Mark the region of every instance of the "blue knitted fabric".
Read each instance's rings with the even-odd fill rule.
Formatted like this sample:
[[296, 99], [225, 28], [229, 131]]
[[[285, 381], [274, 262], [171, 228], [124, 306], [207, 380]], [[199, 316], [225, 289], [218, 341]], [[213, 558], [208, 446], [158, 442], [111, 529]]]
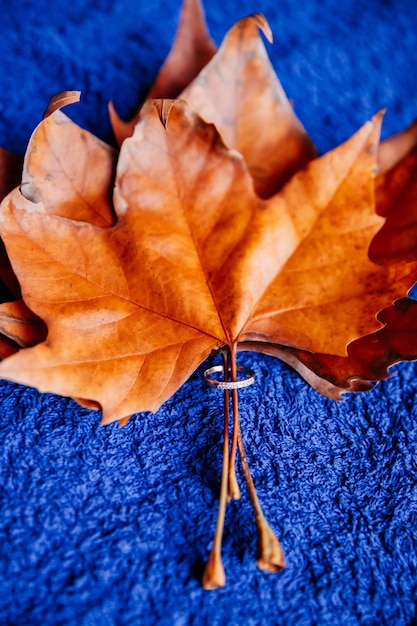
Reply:
[[[213, 536], [218, 502], [222, 437], [222, 395], [202, 382], [203, 367], [154, 415], [138, 414], [125, 427], [100, 425], [100, 413], [81, 408], [73, 401], [0, 380], [0, 624], [17, 626], [222, 625], [349, 626], [417, 625], [417, 451], [416, 364], [395, 365], [392, 377], [368, 393], [350, 396], [343, 402], [330, 401], [313, 390], [289, 368], [273, 358], [243, 353], [238, 361], [256, 371], [256, 384], [240, 393], [242, 429], [253, 476], [266, 515], [283, 544], [288, 567], [278, 575], [260, 572], [255, 564], [255, 526], [247, 494], [228, 506], [223, 554], [228, 586], [210, 593], [201, 589], [200, 578]], [[82, 90], [82, 103], [66, 110], [73, 119], [107, 141], [112, 141], [106, 102], [112, 99], [121, 116], [130, 117], [168, 51], [178, 19], [180, 0], [37, 0], [2, 1], [1, 8], [0, 67], [0, 145], [21, 154], [52, 93], [67, 89]], [[390, 135], [411, 122], [417, 111], [417, 4], [400, 0], [243, 0], [237, 4], [212, 0], [206, 8], [208, 24], [217, 43], [235, 20], [253, 11], [264, 11], [276, 38], [268, 50], [286, 92], [321, 153], [331, 149], [358, 129], [375, 111], [387, 107], [383, 136]]]

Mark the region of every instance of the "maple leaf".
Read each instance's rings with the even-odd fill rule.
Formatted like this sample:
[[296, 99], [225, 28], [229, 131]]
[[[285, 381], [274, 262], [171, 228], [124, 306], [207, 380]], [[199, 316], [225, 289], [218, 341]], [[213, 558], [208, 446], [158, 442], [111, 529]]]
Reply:
[[[368, 261], [366, 244], [381, 225], [372, 203], [374, 156], [378, 139], [379, 119], [367, 124], [349, 142], [311, 163], [274, 196], [264, 201], [253, 190], [252, 179], [241, 156], [224, 145], [214, 125], [207, 124], [183, 101], [147, 104], [132, 138], [124, 141], [118, 160], [113, 202], [118, 220], [102, 224], [102, 213], [112, 217], [109, 199], [115, 153], [57, 111], [37, 127], [28, 150], [21, 188], [15, 190], [3, 201], [1, 233], [22, 287], [24, 302], [48, 325], [48, 340], [1, 363], [0, 374], [45, 390], [100, 402], [105, 424], [139, 411], [154, 411], [179, 388], [212, 349], [253, 337], [317, 352], [333, 350], [342, 355], [348, 342], [379, 327], [369, 310], [366, 294], [378, 310], [404, 292], [416, 267], [409, 263], [401, 276]], [[350, 299], [357, 310], [354, 320], [346, 302]], [[356, 207], [355, 226], [351, 225], [352, 207]], [[371, 278], [376, 288], [368, 291]]]
[[[2, 241], [0, 239], [0, 293], [1, 297], [0, 310], [0, 358], [4, 359], [22, 348], [38, 344], [45, 339], [47, 330], [45, 324], [29, 309], [21, 298], [20, 285], [11, 265]], [[4, 198], [11, 190], [21, 183], [23, 185], [29, 182], [22, 179], [23, 158], [0, 147], [0, 201]], [[52, 97], [44, 114], [44, 118], [65, 105], [79, 101], [80, 92], [66, 91]], [[45, 164], [52, 165], [47, 159]], [[44, 178], [48, 177], [47, 170]]]
[[[20, 287], [19, 283], [11, 265], [2, 241], [0, 239], [0, 359], [6, 358], [20, 349], [43, 341], [46, 334], [46, 328], [42, 321], [30, 311], [21, 298]], [[0, 201], [4, 198], [10, 191], [20, 183], [23, 161], [21, 157], [0, 147]]]
[[[358, 338], [347, 345], [346, 355], [314, 353], [288, 346], [260, 341], [242, 341], [238, 349], [259, 351], [279, 358], [289, 364], [316, 390], [333, 399], [341, 399], [342, 392], [371, 390], [374, 382], [387, 378], [390, 365], [400, 361], [417, 359], [417, 331], [416, 302], [410, 298], [400, 298], [390, 306], [375, 313], [382, 326], [379, 330]], [[376, 212], [386, 218], [371, 241], [368, 252], [370, 259], [376, 263], [392, 267], [396, 272], [411, 271], [410, 278], [414, 276], [414, 263], [417, 259], [416, 231], [417, 207], [415, 200], [417, 173], [417, 123], [415, 122], [406, 129], [381, 143], [378, 152], [378, 174], [375, 180], [376, 194]]]
[[[216, 51], [216, 47], [210, 36], [206, 26], [203, 8], [199, 0], [184, 0], [177, 31], [170, 53], [157, 75], [145, 99], [177, 98], [183, 90], [198, 74], [214, 55]], [[109, 102], [109, 114], [114, 134], [119, 145], [128, 137], [132, 135], [140, 116], [140, 111], [144, 102], [141, 103], [137, 112], [129, 122], [125, 122], [119, 118], [113, 104]]]
[[[89, 406], [102, 407], [104, 423], [124, 419], [132, 413], [158, 410], [214, 349], [224, 350], [225, 430], [221, 501], [223, 514], [229, 482], [229, 494], [239, 497], [232, 469], [237, 445], [258, 523], [261, 568], [275, 570], [283, 566], [282, 551], [264, 520], [248, 470], [238, 421], [236, 349], [253, 349], [273, 354], [293, 365], [315, 388], [336, 398], [342, 390], [368, 388], [369, 381], [383, 378], [392, 362], [416, 356], [402, 338], [408, 328], [415, 344], [417, 318], [413, 301], [403, 298], [417, 278], [417, 265], [410, 240], [398, 251], [394, 240], [408, 222], [398, 222], [394, 208], [399, 196], [406, 194], [414, 184], [414, 153], [406, 154], [398, 164], [388, 156], [396, 140], [382, 145], [378, 158], [381, 113], [345, 143], [320, 158], [291, 107], [269, 63], [258, 29], [270, 34], [264, 18], [258, 14], [237, 22], [216, 54], [205, 35], [204, 54], [187, 77], [202, 69], [176, 100], [150, 100], [139, 109], [132, 137], [125, 133], [118, 158], [114, 151], [56, 111], [40, 123], [29, 142], [21, 185], [2, 202], [0, 231], [21, 286], [24, 304], [47, 325], [47, 338], [6, 358], [0, 365], [3, 377], [75, 398]], [[221, 514], [204, 582], [207, 589], [224, 584], [218, 539], [223, 523]], [[234, 432], [229, 464], [227, 426], [229, 389], [233, 396]], [[375, 179], [377, 160], [389, 162], [386, 172]], [[169, 88], [169, 75], [163, 71], [159, 89]], [[172, 82], [175, 92], [184, 87]]]
[[[0, 147], [0, 201], [14, 188], [20, 183], [23, 160], [21, 157]], [[3, 244], [0, 241], [0, 279], [3, 284], [2, 291], [2, 297], [6, 297], [10, 294], [19, 297], [20, 291], [17, 279], [12, 269]]]

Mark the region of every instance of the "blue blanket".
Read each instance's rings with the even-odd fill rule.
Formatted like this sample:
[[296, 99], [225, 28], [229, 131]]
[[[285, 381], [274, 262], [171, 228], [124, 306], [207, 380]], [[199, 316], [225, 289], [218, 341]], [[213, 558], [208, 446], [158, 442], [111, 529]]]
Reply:
[[[417, 450], [416, 365], [408, 363], [392, 367], [392, 377], [365, 394], [356, 394], [339, 403], [320, 396], [286, 366], [270, 357], [241, 353], [238, 362], [255, 370], [256, 384], [240, 392], [242, 431], [259, 496], [269, 521], [282, 542], [288, 567], [281, 573], [269, 574], [256, 569], [254, 522], [247, 494], [228, 507], [223, 552], [228, 586], [213, 592], [203, 591], [199, 579], [212, 542], [217, 509], [221, 461], [222, 395], [202, 381], [203, 366], [155, 415], [137, 414], [125, 427], [100, 425], [100, 413], [80, 407], [73, 401], [4, 381], [0, 382], [0, 624], [21, 626], [220, 625], [353, 626], [409, 626], [417, 624]], [[82, 102], [66, 111], [76, 122], [108, 141], [112, 141], [106, 103], [112, 99], [119, 113], [127, 119], [148, 88], [172, 41], [180, 8], [179, 0], [146, 2], [139, 0], [29, 0], [3, 3], [0, 48], [0, 146], [22, 153], [52, 94], [67, 89], [82, 90]], [[383, 136], [390, 135], [410, 123], [417, 112], [417, 11], [414, 3], [397, 0], [315, 0], [245, 0], [237, 4], [212, 0], [206, 8], [208, 23], [216, 43], [236, 19], [254, 11], [263, 11], [271, 25], [276, 42], [267, 49], [284, 87], [320, 152], [327, 151], [348, 137], [379, 109], [387, 107]]]

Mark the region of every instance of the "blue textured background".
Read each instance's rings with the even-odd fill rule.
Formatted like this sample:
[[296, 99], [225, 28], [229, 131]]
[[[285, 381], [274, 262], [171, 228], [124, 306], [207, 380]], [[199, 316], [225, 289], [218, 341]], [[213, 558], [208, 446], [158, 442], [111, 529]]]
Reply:
[[[222, 416], [220, 395], [203, 384], [200, 371], [155, 415], [137, 415], [125, 428], [100, 426], [100, 414], [79, 407], [75, 402], [0, 381], [0, 624], [101, 626], [154, 624], [173, 625], [232, 625], [409, 626], [417, 624], [417, 452], [416, 365], [394, 366], [395, 375], [372, 391], [337, 404], [316, 394], [290, 369], [271, 358], [242, 353], [240, 362], [256, 370], [256, 385], [242, 392], [242, 428], [259, 495], [270, 521], [282, 541], [289, 566], [277, 576], [256, 570], [254, 524], [247, 496], [228, 508], [223, 555], [228, 578], [227, 587], [212, 593], [201, 590], [199, 579], [214, 531], [220, 470]], [[71, 117], [106, 140], [111, 140], [106, 101], [112, 99], [123, 116], [133, 112], [139, 96], [146, 90], [168, 50], [179, 14], [179, 1], [83, 0], [3, 1], [0, 46], [0, 145], [21, 153], [51, 94], [64, 89], [82, 89], [83, 103], [66, 110]], [[253, 11], [264, 11], [276, 36], [269, 54], [300, 118], [322, 152], [344, 140], [378, 109], [387, 107], [384, 137], [411, 122], [417, 112], [416, 50], [417, 46], [417, 3], [413, 0], [321, 0], [296, 3], [289, 0], [245, 0], [237, 4], [211, 0], [206, 8], [209, 26], [217, 43], [234, 20]]]

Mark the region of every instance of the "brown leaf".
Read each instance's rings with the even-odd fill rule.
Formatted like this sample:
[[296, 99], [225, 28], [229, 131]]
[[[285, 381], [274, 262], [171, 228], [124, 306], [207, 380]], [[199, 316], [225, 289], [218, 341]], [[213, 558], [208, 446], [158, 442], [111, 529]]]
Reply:
[[16, 348], [24, 348], [35, 345], [43, 341], [46, 337], [46, 326], [42, 321], [30, 311], [22, 300], [11, 302], [7, 302], [0, 304], [0, 333], [10, 344], [15, 344]]
[[[22, 160], [12, 155], [5, 157], [4, 168], [8, 167], [11, 175], [8, 180], [15, 186], [21, 181], [21, 193], [35, 203], [42, 201], [44, 210], [53, 213], [57, 210], [60, 215], [104, 226], [110, 226], [114, 221], [114, 215], [110, 200], [114, 162], [114, 151], [105, 144], [92, 135], [74, 125], [59, 111], [50, 117], [51, 111], [75, 101], [79, 97], [79, 92], [63, 92], [51, 98], [48, 117], [35, 131], [26, 154], [23, 178], [21, 172]], [[0, 347], [3, 359], [22, 347], [37, 344], [45, 339], [46, 331], [44, 323], [28, 309], [21, 299], [20, 287], [3, 244], [0, 240], [0, 276], [10, 292], [10, 297], [4, 296], [5, 301], [16, 297], [17, 301], [0, 304]], [[95, 162], [99, 163], [98, 171], [93, 173], [89, 168]], [[36, 178], [42, 182], [42, 188], [32, 182]], [[48, 197], [53, 197], [53, 201], [47, 201]], [[67, 145], [71, 145], [71, 150], [67, 150]]]
[[[14, 188], [20, 184], [23, 162], [23, 158], [8, 151], [0, 148], [0, 201]], [[3, 244], [0, 239], [0, 279], [3, 283], [11, 296], [20, 297], [20, 287], [16, 277], [12, 269]]]
[[23, 158], [0, 147], [0, 199], [2, 199], [15, 187], [19, 185], [21, 177], [23, 162]]
[[377, 212], [387, 218], [384, 225], [372, 241], [369, 252], [370, 257], [375, 263], [388, 264], [413, 261], [417, 261], [417, 123], [415, 122], [406, 129], [388, 140], [382, 142], [379, 152], [379, 160], [382, 172], [378, 177], [376, 185]]
[[1, 280], [0, 287], [2, 294], [1, 300], [20, 299], [20, 286], [9, 260], [3, 243], [0, 239], [0, 278]]
[[388, 377], [388, 368], [396, 362], [417, 359], [417, 302], [408, 298], [403, 298], [396, 301], [394, 305], [385, 309], [378, 314], [378, 319], [384, 326], [374, 333], [361, 337], [349, 344], [346, 357], [329, 354], [311, 353], [284, 346], [254, 342], [248, 342], [240, 344], [240, 350], [249, 350], [262, 352], [281, 359], [292, 367], [313, 387], [322, 394], [334, 399], [341, 399], [341, 392], [369, 390], [373, 386], [369, 381], [375, 382]]
[[179, 24], [172, 48], [168, 56], [160, 70], [147, 96], [147, 99], [176, 98], [183, 90], [198, 74], [205, 65], [209, 62], [216, 52], [216, 47], [210, 36], [206, 25], [204, 13], [200, 0], [184, 0], [181, 13]]
[[[359, 338], [348, 345], [347, 356], [338, 356], [331, 354], [312, 353], [277, 344], [253, 341], [240, 343], [240, 350], [259, 351], [281, 359], [292, 367], [316, 390], [333, 399], [341, 399], [342, 392], [362, 391], [372, 389], [372, 383], [387, 377], [390, 366], [400, 361], [417, 359], [417, 324], [416, 301], [403, 297], [378, 314], [378, 320], [385, 325], [380, 330]], [[387, 218], [371, 242], [368, 254], [373, 261], [382, 264], [402, 264], [416, 260], [416, 239], [417, 205], [416, 200], [417, 160], [417, 125], [415, 121], [406, 129], [381, 143], [378, 150], [378, 176], [376, 180], [376, 209], [378, 214]]]
[[378, 150], [378, 174], [383, 175], [391, 170], [405, 157], [414, 149], [417, 144], [417, 120], [416, 120], [406, 128], [380, 143]]
[[[381, 326], [373, 314], [388, 305], [414, 282], [415, 265], [393, 269], [373, 265], [363, 251], [383, 220], [374, 214], [373, 194], [375, 159], [380, 117], [365, 125], [353, 138], [329, 154], [313, 161], [270, 200], [261, 200], [253, 190], [252, 179], [240, 154], [226, 148], [213, 125], [207, 124], [182, 100], [172, 104], [151, 102], [145, 107], [133, 137], [123, 143], [118, 163], [114, 199], [117, 221], [112, 227], [102, 227], [61, 216], [59, 207], [51, 210], [57, 188], [48, 181], [40, 188], [45, 173], [35, 173], [38, 164], [28, 157], [24, 177], [38, 191], [36, 204], [16, 190], [2, 204], [1, 232], [21, 283], [25, 302], [48, 325], [48, 337], [42, 344], [21, 351], [0, 364], [0, 375], [46, 390], [101, 403], [105, 422], [120, 419], [136, 411], [156, 410], [190, 375], [214, 347], [260, 337], [301, 349], [344, 354], [350, 341]], [[81, 132], [58, 112], [41, 123], [29, 148], [29, 156], [43, 151], [41, 144], [50, 126], [73, 138]], [[81, 170], [84, 165], [79, 158], [71, 164]], [[106, 164], [109, 152], [99, 149]], [[102, 168], [99, 161], [90, 175]]]
[[[241, 342], [240, 350], [254, 350], [275, 356], [290, 365], [316, 390], [333, 399], [341, 399], [341, 392], [369, 390], [373, 386], [369, 381], [377, 381], [387, 377], [389, 367], [396, 362], [417, 359], [417, 341], [416, 304], [413, 300], [402, 298], [378, 314], [377, 318], [384, 325], [380, 330], [359, 338], [348, 345], [347, 356], [307, 352], [288, 346], [259, 341]], [[417, 217], [415, 190], [417, 170], [417, 154], [414, 147], [417, 142], [417, 126], [415, 122], [408, 128], [380, 144], [378, 151], [378, 176], [376, 180], [376, 211], [387, 218], [371, 242], [369, 250], [370, 259], [374, 262], [394, 266], [396, 272], [411, 271], [409, 285], [413, 285], [415, 264], [409, 265], [405, 263], [416, 260], [416, 239], [415, 224]]]
[[276, 76], [261, 39], [259, 29], [272, 41], [272, 36], [267, 22], [262, 14], [255, 14], [238, 22], [229, 32], [215, 57], [200, 73], [191, 85], [184, 90], [181, 96], [194, 107], [205, 121], [214, 123], [226, 144], [242, 153], [253, 179], [256, 191], [262, 197], [268, 197], [278, 190], [298, 170], [316, 156], [315, 148], [297, 117]]
[[[171, 50], [159, 72], [147, 96], [147, 99], [176, 98], [210, 60], [216, 52], [216, 47], [209, 34], [206, 26], [204, 12], [200, 0], [184, 0], [181, 12], [179, 24]], [[142, 103], [136, 115], [128, 122], [122, 121], [117, 114], [112, 102], [109, 102], [109, 114], [116, 140], [119, 145], [128, 137], [132, 135], [135, 126], [139, 118]]]
[[[40, 326], [44, 327], [43, 323], [31, 313], [20, 299], [20, 286], [11, 265], [2, 241], [0, 241], [0, 359], [6, 358], [24, 346], [31, 345], [31, 341], [36, 344], [44, 339], [44, 335], [37, 332]], [[23, 163], [23, 158], [19, 156], [0, 148], [0, 196], [1, 200], [14, 188], [20, 183]], [[7, 302], [16, 298], [19, 302]]]
[[115, 162], [115, 154], [114, 150], [91, 134], [75, 125], [59, 110], [45, 119], [35, 130], [25, 156], [25, 164], [20, 191], [24, 197], [34, 203], [41, 203], [44, 211], [81, 221], [86, 221], [99, 226], [111, 226], [115, 219], [110, 200]]
[[[119, 187], [115, 190], [119, 198], [119, 222], [112, 228], [100, 228], [47, 214], [41, 203], [31, 204], [17, 192], [8, 204], [11, 213], [7, 224], [16, 231], [8, 236], [9, 250], [19, 275], [25, 276], [24, 300], [48, 323], [48, 342], [31, 350], [20, 351], [30, 357], [32, 375], [44, 377], [44, 383], [50, 388], [58, 386], [65, 395], [70, 388], [69, 395], [97, 400], [106, 408], [106, 420], [119, 419], [137, 410], [138, 394], [142, 410], [154, 410], [182, 383], [217, 344], [216, 337], [204, 335], [195, 328], [187, 302], [198, 294], [203, 278], [200, 271], [194, 281], [184, 284], [184, 293], [178, 304], [165, 300], [163, 265], [176, 264], [175, 255], [182, 242], [176, 242], [172, 232], [159, 258], [159, 278], [146, 263], [153, 260], [152, 241], [158, 247], [158, 223], [165, 208], [162, 204], [153, 217], [153, 191], [151, 181], [146, 182], [145, 198], [150, 216], [138, 206], [127, 212], [125, 194], [134, 193], [136, 184], [140, 189], [154, 158], [160, 159], [158, 145], [153, 158], [151, 152], [139, 153], [140, 165], [145, 170], [132, 178], [129, 142], [124, 142], [124, 153], [119, 162]], [[157, 110], [153, 106], [149, 123], [144, 125], [147, 133], [166, 135]], [[192, 263], [178, 270], [191, 278], [199, 261], [194, 253]], [[207, 286], [199, 301], [204, 310], [209, 302]], [[33, 271], [35, 260], [38, 267], [47, 268], [47, 276], [43, 270], [37, 279]], [[172, 205], [171, 220], [176, 221], [180, 205]], [[142, 228], [150, 240], [141, 245]], [[212, 324], [218, 333], [222, 332], [221, 325], [214, 320]], [[17, 364], [21, 380], [26, 368]], [[103, 385], [103, 377], [114, 382], [109, 386]], [[170, 306], [183, 310], [174, 312], [164, 310]], [[212, 316], [216, 317], [215, 307], [211, 304]], [[54, 363], [47, 361], [55, 352]], [[174, 320], [178, 316], [186, 318], [180, 322]], [[120, 353], [120, 341], [126, 344]], [[169, 228], [169, 214], [164, 218]], [[130, 143], [142, 142], [140, 137]], [[167, 187], [168, 198], [173, 191]], [[13, 357], [6, 361], [12, 365]], [[73, 339], [68, 342], [68, 332]]]
[[[342, 147], [345, 159], [339, 171], [335, 156], [340, 148], [312, 162], [306, 171], [294, 177], [282, 192], [293, 199], [297, 218], [295, 235], [300, 237], [299, 245], [279, 274], [270, 284], [262, 296], [244, 330], [242, 340], [258, 340], [297, 347], [310, 351], [344, 355], [349, 342], [376, 329], [376, 321], [370, 311], [377, 312], [402, 295], [411, 287], [417, 276], [415, 264], [380, 267], [369, 261], [367, 254], [368, 245], [381, 223], [374, 211], [373, 184], [372, 172], [375, 164], [376, 131], [380, 121], [376, 118], [373, 125], [367, 126]], [[315, 208], [318, 217], [310, 224], [305, 217], [312, 209], [307, 209], [310, 202]], [[325, 208], [322, 195], [327, 191]], [[351, 155], [349, 166], [345, 155]]]

